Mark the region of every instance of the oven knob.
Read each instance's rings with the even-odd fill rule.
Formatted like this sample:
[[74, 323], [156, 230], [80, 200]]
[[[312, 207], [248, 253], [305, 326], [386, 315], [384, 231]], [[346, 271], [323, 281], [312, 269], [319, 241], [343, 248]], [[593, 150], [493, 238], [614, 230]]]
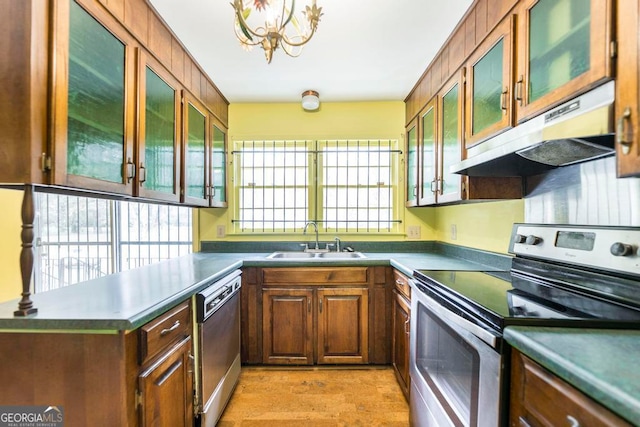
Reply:
[[532, 235], [530, 235], [526, 237], [525, 243], [528, 245], [537, 245], [542, 242], [542, 238]]
[[516, 234], [514, 237], [514, 243], [516, 243], [520, 244], [525, 242], [526, 240], [526, 236], [520, 234]]
[[617, 256], [627, 256], [632, 255], [634, 251], [632, 245], [627, 244], [620, 242], [616, 242], [611, 246], [610, 251], [612, 255]]

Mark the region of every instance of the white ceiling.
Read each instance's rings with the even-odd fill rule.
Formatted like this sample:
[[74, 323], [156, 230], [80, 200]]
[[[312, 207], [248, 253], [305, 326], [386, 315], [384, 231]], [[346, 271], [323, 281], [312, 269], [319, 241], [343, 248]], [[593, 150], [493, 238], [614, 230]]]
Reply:
[[[290, 58], [280, 48], [275, 52], [271, 64], [267, 64], [262, 48], [256, 48], [249, 52], [243, 50], [235, 36], [233, 27], [234, 13], [230, 0], [149, 0], [230, 103], [251, 102], [298, 102], [303, 91], [311, 89], [319, 92], [323, 102], [404, 100], [412, 88], [470, 5], [473, 0], [316, 0], [323, 13], [316, 33], [298, 58]], [[310, 1], [299, 2], [297, 7], [304, 7]]]

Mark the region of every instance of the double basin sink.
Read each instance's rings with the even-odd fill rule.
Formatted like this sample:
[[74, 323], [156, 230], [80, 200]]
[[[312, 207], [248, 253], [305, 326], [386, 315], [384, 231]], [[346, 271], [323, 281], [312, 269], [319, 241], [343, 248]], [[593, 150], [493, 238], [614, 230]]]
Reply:
[[357, 259], [366, 258], [366, 256], [360, 252], [304, 252], [290, 251], [292, 252], [278, 251], [280, 252], [275, 252], [267, 256], [268, 259]]

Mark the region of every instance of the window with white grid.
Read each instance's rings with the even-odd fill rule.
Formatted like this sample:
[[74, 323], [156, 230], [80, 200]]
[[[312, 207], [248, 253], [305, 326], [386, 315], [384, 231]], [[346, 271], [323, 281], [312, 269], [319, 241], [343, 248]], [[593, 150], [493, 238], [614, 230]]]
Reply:
[[170, 206], [47, 193], [36, 193], [36, 235], [35, 292], [43, 292], [190, 253], [192, 248], [192, 209], [188, 207]]
[[399, 224], [397, 202], [397, 173], [399, 153], [396, 140], [324, 140], [320, 141], [289, 140], [285, 141], [235, 141], [233, 150], [235, 199], [233, 225], [236, 233], [299, 232], [308, 221], [315, 221], [323, 232], [358, 232], [362, 233], [397, 232]]

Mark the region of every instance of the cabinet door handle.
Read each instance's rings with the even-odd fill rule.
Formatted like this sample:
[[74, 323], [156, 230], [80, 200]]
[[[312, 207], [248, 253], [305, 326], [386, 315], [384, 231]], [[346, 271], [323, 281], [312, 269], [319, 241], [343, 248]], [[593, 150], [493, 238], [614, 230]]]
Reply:
[[413, 189], [413, 196], [416, 197], [417, 197], [417, 186], [414, 186]]
[[409, 335], [410, 333], [409, 329], [410, 323], [410, 316], [404, 323], [404, 330], [406, 335]]
[[508, 100], [508, 87], [505, 87], [505, 88], [501, 95], [501, 109], [505, 115], [507, 112], [508, 108], [507, 104]]
[[631, 123], [631, 111], [630, 107], [626, 107], [623, 112], [622, 116], [618, 120], [616, 128], [616, 141], [621, 147], [622, 154], [626, 155], [629, 154], [631, 145], [633, 140], [633, 131]]
[[444, 179], [438, 179], [437, 182], [437, 192], [439, 195], [443, 195], [444, 181], [445, 183]]
[[570, 427], [580, 427], [580, 422], [574, 417], [570, 415], [566, 415], [568, 416], [566, 417]]
[[145, 168], [143, 163], [141, 163], [140, 166], [139, 171], [140, 169], [140, 181], [139, 181], [141, 185], [146, 181], [146, 168]]
[[133, 162], [132, 163], [131, 158], [128, 158], [126, 162], [126, 167], [127, 183], [130, 183], [133, 178], [134, 178], [135, 174], [135, 166]]
[[308, 299], [307, 306], [308, 304], [308, 312], [311, 313], [311, 299]]
[[210, 186], [211, 190], [210, 195], [211, 198], [214, 198], [216, 193], [216, 189], [214, 185]]
[[323, 304], [323, 300], [321, 297], [319, 300], [319, 311], [322, 312]]
[[180, 321], [178, 320], [176, 320], [176, 321], [171, 327], [167, 328], [161, 330], [160, 335], [161, 336], [165, 336], [170, 333], [177, 329], [180, 325]]
[[518, 418], [519, 426], [522, 427], [531, 427], [531, 425], [527, 420], [525, 417], [521, 416]]
[[437, 180], [435, 179], [431, 181], [431, 186], [430, 188], [432, 193], [436, 193], [437, 191]]
[[516, 101], [518, 101], [519, 105], [522, 105], [523, 99], [522, 92], [524, 84], [524, 79], [522, 75], [521, 75], [516, 83], [515, 89], [515, 97]]

